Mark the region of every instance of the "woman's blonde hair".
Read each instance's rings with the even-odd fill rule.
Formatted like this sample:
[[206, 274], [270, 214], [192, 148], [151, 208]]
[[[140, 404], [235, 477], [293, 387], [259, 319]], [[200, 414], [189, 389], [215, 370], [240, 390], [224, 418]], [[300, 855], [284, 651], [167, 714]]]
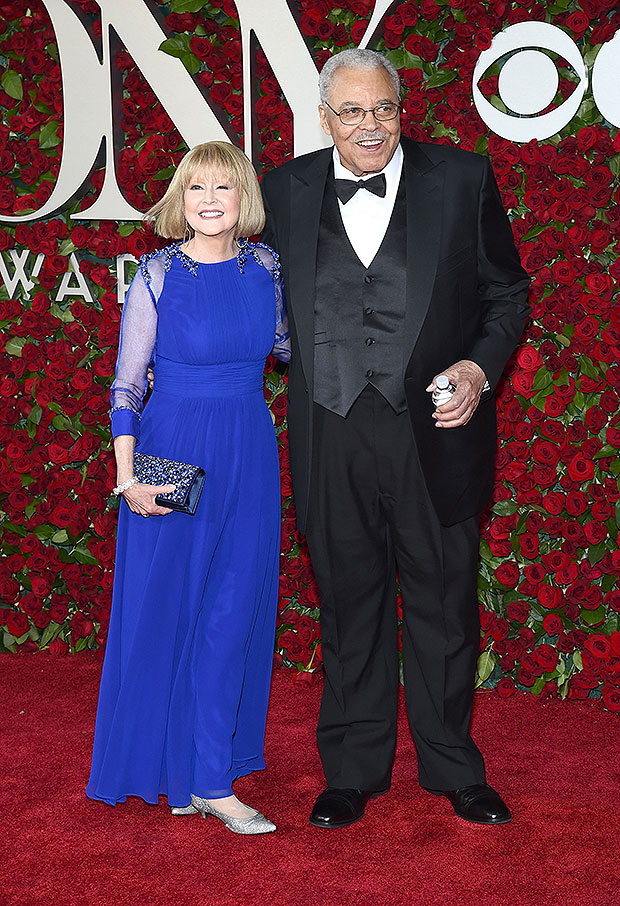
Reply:
[[232, 144], [221, 141], [212, 141], [195, 146], [182, 159], [163, 197], [146, 212], [144, 220], [153, 224], [154, 232], [166, 238], [180, 239], [187, 236], [188, 226], [184, 212], [184, 193], [191, 179], [202, 173], [213, 173], [226, 179], [240, 192], [240, 215], [235, 230], [235, 238], [252, 236], [261, 233], [265, 223], [264, 206], [255, 170], [243, 152]]

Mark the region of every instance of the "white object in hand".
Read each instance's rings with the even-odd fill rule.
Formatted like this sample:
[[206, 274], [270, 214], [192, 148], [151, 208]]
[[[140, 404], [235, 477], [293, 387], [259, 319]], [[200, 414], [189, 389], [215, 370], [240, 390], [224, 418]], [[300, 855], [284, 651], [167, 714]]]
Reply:
[[435, 383], [436, 388], [432, 394], [432, 400], [435, 407], [440, 406], [447, 402], [452, 396], [456, 388], [455, 385], [451, 384], [447, 375], [441, 374], [436, 378]]

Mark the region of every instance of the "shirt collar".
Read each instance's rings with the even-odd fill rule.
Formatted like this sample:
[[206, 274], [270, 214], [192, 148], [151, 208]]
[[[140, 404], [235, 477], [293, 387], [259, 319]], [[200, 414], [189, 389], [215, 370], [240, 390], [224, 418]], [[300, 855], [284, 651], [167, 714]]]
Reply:
[[[383, 170], [378, 172], [385, 173], [387, 188], [399, 182], [403, 163], [403, 151], [399, 142], [391, 159]], [[355, 175], [348, 169], [342, 165], [336, 146], [334, 144], [333, 151], [334, 177], [340, 179], [356, 179]], [[376, 175], [374, 172], [360, 178], [364, 180]]]

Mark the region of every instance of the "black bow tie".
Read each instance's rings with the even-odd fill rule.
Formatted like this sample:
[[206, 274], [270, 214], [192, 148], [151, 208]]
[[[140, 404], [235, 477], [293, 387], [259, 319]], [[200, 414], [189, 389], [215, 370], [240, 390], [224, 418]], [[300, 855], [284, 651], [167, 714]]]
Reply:
[[334, 179], [336, 193], [340, 201], [345, 204], [351, 199], [360, 188], [364, 188], [379, 197], [385, 197], [386, 193], [386, 179], [385, 174], [381, 173], [367, 179], [358, 181], [346, 179]]

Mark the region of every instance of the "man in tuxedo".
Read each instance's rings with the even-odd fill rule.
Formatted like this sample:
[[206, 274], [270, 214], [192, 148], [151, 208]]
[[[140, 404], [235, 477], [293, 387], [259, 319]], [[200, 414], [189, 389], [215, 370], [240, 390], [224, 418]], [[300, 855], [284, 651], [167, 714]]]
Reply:
[[[522, 269], [488, 159], [451, 147], [415, 143], [400, 136], [400, 85], [397, 71], [377, 52], [356, 49], [342, 52], [328, 61], [320, 76], [320, 120], [335, 145], [288, 162], [261, 180], [268, 219], [264, 237], [281, 255], [292, 338], [288, 413], [290, 457], [299, 529], [305, 531], [321, 598], [322, 648], [326, 677], [316, 736], [328, 785], [315, 802], [309, 822], [323, 828], [342, 827], [362, 818], [368, 800], [389, 788], [395, 747], [398, 681], [396, 570], [403, 593], [402, 657], [408, 718], [417, 748], [420, 785], [449, 798], [458, 816], [477, 823], [500, 824], [512, 817], [498, 793], [486, 784], [484, 761], [469, 732], [479, 634], [477, 594], [479, 516], [492, 490], [496, 438], [494, 390], [527, 318], [528, 277]], [[435, 410], [431, 396], [438, 375], [445, 374], [456, 389], [449, 401]]]

